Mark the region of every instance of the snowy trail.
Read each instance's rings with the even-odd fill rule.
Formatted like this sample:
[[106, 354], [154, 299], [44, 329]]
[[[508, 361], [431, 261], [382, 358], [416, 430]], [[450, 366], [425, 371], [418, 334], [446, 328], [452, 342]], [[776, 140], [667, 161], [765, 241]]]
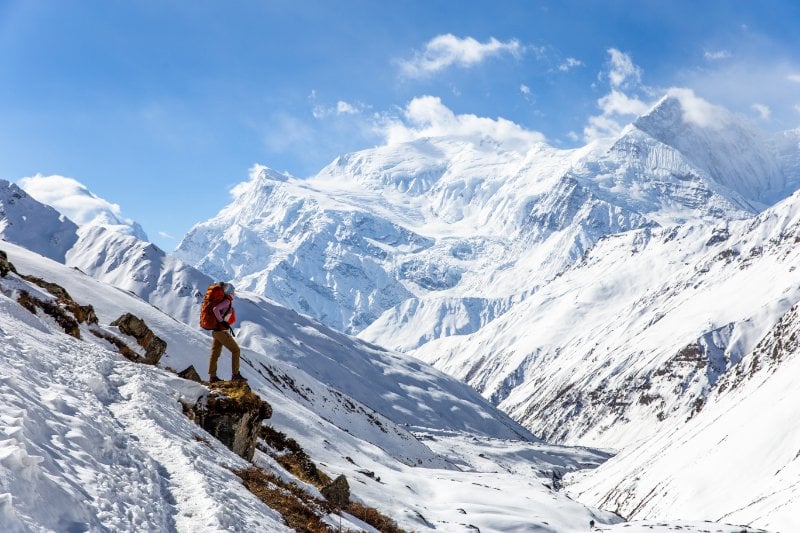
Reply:
[[[30, 328], [19, 327], [20, 322], [4, 321], [0, 326], [2, 353], [0, 368], [0, 520], [4, 531], [172, 531], [257, 530], [269, 523], [272, 531], [286, 530], [279, 515], [252, 496], [231, 471], [247, 464], [207, 435], [182, 414], [176, 396], [180, 379], [153, 368], [130, 363], [98, 346], [59, 334], [30, 334]], [[21, 308], [0, 295], [0, 314], [29, 319]], [[198, 393], [199, 385], [183, 386], [188, 394]]]

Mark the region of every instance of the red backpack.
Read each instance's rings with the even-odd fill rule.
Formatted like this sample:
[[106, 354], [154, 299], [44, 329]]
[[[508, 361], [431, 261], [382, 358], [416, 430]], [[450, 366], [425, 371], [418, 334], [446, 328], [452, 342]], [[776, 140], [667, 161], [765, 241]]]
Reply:
[[201, 306], [199, 323], [202, 328], [208, 330], [216, 330], [218, 322], [212, 309], [226, 297], [221, 283], [217, 283], [209, 286], [206, 292]]

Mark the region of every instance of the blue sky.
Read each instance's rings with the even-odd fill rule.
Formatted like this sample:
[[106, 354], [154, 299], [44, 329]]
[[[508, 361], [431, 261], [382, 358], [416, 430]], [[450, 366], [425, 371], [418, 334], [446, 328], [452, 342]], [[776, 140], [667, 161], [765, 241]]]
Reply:
[[579, 146], [592, 136], [609, 134], [672, 86], [691, 88], [698, 96], [747, 116], [767, 131], [800, 127], [800, 2], [789, 0], [664, 1], [422, 0], [260, 1], [84, 0], [0, 0], [0, 178], [12, 181], [39, 173], [73, 177], [103, 198], [120, 205], [124, 215], [141, 223], [153, 242], [170, 251], [192, 224], [207, 219], [230, 201], [229, 188], [248, 177], [248, 169], [257, 162], [302, 177], [311, 175], [340, 154], [384, 143], [393, 126], [415, 128], [420, 117], [473, 115], [508, 120], [559, 147]]

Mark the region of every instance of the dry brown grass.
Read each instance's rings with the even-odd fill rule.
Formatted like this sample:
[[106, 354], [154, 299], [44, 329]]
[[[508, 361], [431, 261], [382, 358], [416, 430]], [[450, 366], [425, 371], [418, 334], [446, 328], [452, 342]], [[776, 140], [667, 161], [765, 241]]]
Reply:
[[71, 316], [61, 307], [50, 301], [46, 301], [36, 298], [26, 291], [22, 290], [18, 297], [18, 303], [35, 315], [37, 308], [42, 310], [46, 314], [52, 317], [61, 328], [68, 334], [79, 339], [81, 338], [79, 325], [77, 320]]
[[77, 322], [80, 323], [97, 324], [98, 322], [94, 309], [91, 305], [81, 306], [71, 296], [66, 289], [59, 285], [31, 275], [20, 276], [27, 281], [44, 289], [56, 298], [57, 303], [61, 305], [71, 312]]
[[330, 477], [319, 469], [302, 448], [295, 440], [269, 426], [261, 426], [260, 437], [271, 450], [260, 448], [275, 459], [288, 471], [303, 481], [321, 489], [332, 482]]
[[[305, 482], [313, 485], [320, 489], [330, 484], [332, 480], [329, 476], [320, 470], [316, 466], [296, 440], [270, 426], [262, 426], [260, 437], [268, 449], [260, 445], [260, 449], [278, 461], [290, 473]], [[342, 511], [346, 512], [384, 533], [405, 533], [394, 520], [381, 513], [375, 509], [356, 502], [350, 502]]]
[[382, 514], [375, 509], [352, 501], [348, 506], [343, 509], [344, 511], [377, 529], [383, 533], [405, 533], [405, 530], [401, 529], [394, 520]]
[[223, 413], [232, 410], [239, 413], [243, 410], [261, 411], [261, 419], [266, 419], [272, 417], [272, 409], [269, 403], [262, 400], [261, 397], [253, 392], [245, 381], [220, 381], [208, 385], [216, 394], [209, 395], [208, 400], [209, 409], [219, 413]]
[[276, 476], [255, 467], [234, 472], [240, 477], [247, 488], [263, 502], [280, 513], [288, 526], [300, 532], [317, 533], [330, 533], [336, 531], [322, 521], [322, 517], [327, 515], [330, 511], [325, 502], [314, 498], [295, 485], [284, 482]]

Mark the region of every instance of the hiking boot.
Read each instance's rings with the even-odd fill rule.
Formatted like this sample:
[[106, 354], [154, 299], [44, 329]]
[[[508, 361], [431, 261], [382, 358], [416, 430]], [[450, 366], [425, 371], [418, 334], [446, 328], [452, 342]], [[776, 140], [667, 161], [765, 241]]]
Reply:
[[233, 381], [247, 381], [247, 379], [243, 377], [240, 373], [236, 373], [235, 375], [234, 373], [231, 379]]
[[210, 376], [208, 382], [210, 383], [214, 383], [219, 382], [222, 380], [216, 376]]

